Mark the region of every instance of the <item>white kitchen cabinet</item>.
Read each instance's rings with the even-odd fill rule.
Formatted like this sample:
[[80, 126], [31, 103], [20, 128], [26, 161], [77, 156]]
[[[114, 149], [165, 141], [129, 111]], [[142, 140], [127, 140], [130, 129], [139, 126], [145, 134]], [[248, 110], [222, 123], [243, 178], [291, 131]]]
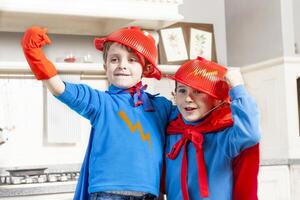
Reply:
[[291, 184], [291, 190], [292, 198], [293, 200], [297, 200], [300, 199], [300, 166], [299, 164], [297, 165], [292, 165], [290, 168]]
[[241, 68], [248, 89], [257, 102], [261, 112], [261, 126], [262, 130], [261, 151], [261, 158], [264, 160], [282, 160], [287, 162], [290, 159], [300, 159], [300, 143], [299, 120], [298, 92], [300, 95], [300, 84], [297, 90], [297, 80], [300, 76], [300, 57], [291, 57], [289, 58], [280, 58]]
[[184, 18], [178, 12], [179, 5], [183, 3], [183, 0], [72, 0], [41, 0], [37, 1], [33, 0], [0, 0], [0, 7], [1, 18], [0, 23], [0, 31], [23, 32], [27, 28], [33, 25], [37, 25], [49, 28], [49, 33], [86, 35], [105, 35], [119, 28], [127, 26], [140, 26], [144, 29], [155, 30], [168, 26]]
[[[262, 200], [291, 200], [290, 191], [290, 189], [289, 170], [287, 166], [262, 166], [264, 167], [260, 167], [259, 177], [258, 198]], [[297, 199], [292, 199], [295, 200]]]
[[259, 107], [261, 115], [261, 161], [264, 166], [260, 168], [259, 189], [259, 195], [261, 200], [296, 200], [300, 199], [300, 146], [299, 113], [300, 81], [297, 85], [297, 80], [300, 76], [300, 57], [286, 57], [266, 61], [249, 66], [241, 67], [243, 75], [248, 90], [255, 99]]
[[42, 96], [43, 91], [41, 82], [28, 79], [20, 79], [10, 78], [7, 74], [5, 78], [0, 78], [0, 127], [7, 128], [8, 132], [7, 133], [8, 141], [4, 144], [0, 146], [0, 167], [16, 164], [30, 165], [32, 160], [28, 159], [29, 155], [34, 155], [33, 160], [37, 157], [39, 157], [40, 151], [36, 152], [37, 149], [42, 145], [43, 137], [42, 131], [43, 129], [43, 106], [42, 102], [43, 94]]

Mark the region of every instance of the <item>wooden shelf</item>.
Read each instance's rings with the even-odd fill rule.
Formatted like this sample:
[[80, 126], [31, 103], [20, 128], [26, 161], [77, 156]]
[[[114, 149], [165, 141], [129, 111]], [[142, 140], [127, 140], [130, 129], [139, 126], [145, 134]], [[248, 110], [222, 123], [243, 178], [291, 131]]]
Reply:
[[183, 18], [178, 12], [178, 7], [182, 0], [71, 0], [38, 0], [17, 0], [13, 1], [7, 0], [1, 0], [0, 9], [1, 16], [0, 25], [0, 31], [13, 32], [24, 32], [28, 27], [35, 26], [47, 27], [49, 33], [83, 35], [105, 35], [119, 28], [127, 26], [140, 26], [144, 29], [157, 30], [175, 23]]
[[[99, 63], [54, 63], [59, 73], [84, 74], [105, 75], [105, 72], [103, 66]], [[29, 67], [27, 62], [13, 62], [10, 61], [6, 62], [0, 62], [0, 74], [31, 74], [31, 71]], [[158, 66], [162, 73], [169, 74], [174, 74], [178, 68], [180, 66], [176, 65], [160, 65]]]

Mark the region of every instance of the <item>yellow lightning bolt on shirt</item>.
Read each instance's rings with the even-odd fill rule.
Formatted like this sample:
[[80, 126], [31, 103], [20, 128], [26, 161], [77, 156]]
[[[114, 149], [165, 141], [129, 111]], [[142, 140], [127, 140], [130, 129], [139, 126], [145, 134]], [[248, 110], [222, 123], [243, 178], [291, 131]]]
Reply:
[[124, 111], [122, 111], [118, 112], [118, 113], [122, 120], [126, 123], [129, 128], [132, 134], [133, 132], [134, 134], [135, 130], [139, 130], [137, 131], [139, 132], [142, 139], [142, 141], [148, 141], [150, 148], [151, 146], [151, 141], [150, 134], [149, 132], [145, 134], [144, 133], [142, 126], [140, 123], [140, 122], [135, 123], [137, 124], [132, 124], [130, 120]]

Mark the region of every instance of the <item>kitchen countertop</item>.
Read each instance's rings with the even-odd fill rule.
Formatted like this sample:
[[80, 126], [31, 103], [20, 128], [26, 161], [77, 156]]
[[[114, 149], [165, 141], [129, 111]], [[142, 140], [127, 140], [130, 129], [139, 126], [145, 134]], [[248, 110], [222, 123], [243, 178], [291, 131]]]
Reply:
[[[66, 193], [74, 193], [77, 181], [67, 181], [65, 182], [57, 182], [35, 183], [31, 184], [1, 185], [0, 183], [0, 197], [14, 197], [18, 196], [37, 195], [53, 194]], [[81, 164], [63, 164], [61, 165], [40, 165], [28, 166], [12, 167], [0, 168], [0, 176], [7, 176], [10, 174], [5, 170], [33, 169], [40, 168], [47, 168], [44, 173], [52, 173], [75, 172], [79, 172]]]
[[69, 181], [67, 182], [44, 183], [30, 184], [10, 185], [0, 185], [0, 197], [13, 197], [17, 196], [36, 195], [54, 194], [57, 193], [73, 193], [75, 190], [76, 185], [77, 181]]
[[[77, 164], [71, 164], [51, 165], [36, 165], [32, 166], [12, 167], [0, 167], [0, 176], [4, 176], [8, 175], [8, 172], [6, 170], [28, 169], [35, 168], [47, 168], [45, 172], [48, 173], [54, 173], [71, 172], [80, 171], [81, 164], [79, 163], [75, 163]], [[300, 159], [261, 159], [260, 161], [260, 165], [262, 166], [275, 165], [295, 165], [300, 164]]]
[[[17, 196], [36, 195], [54, 194], [65, 193], [74, 193], [77, 181], [66, 181], [68, 182], [41, 183], [29, 184], [7, 185], [0, 185], [0, 197], [11, 197]], [[36, 166], [16, 167], [4, 168], [0, 168], [0, 175], [8, 175], [8, 172], [6, 170], [16, 169], [20, 169], [27, 168], [25, 169], [34, 168], [39, 168], [43, 167], [47, 168], [46, 173], [55, 173], [80, 171], [80, 164], [66, 164], [64, 165], [54, 165], [46, 166], [42, 165]], [[269, 166], [288, 165], [300, 165], [300, 159], [275, 159], [263, 160], [263, 158], [260, 162], [261, 167]]]

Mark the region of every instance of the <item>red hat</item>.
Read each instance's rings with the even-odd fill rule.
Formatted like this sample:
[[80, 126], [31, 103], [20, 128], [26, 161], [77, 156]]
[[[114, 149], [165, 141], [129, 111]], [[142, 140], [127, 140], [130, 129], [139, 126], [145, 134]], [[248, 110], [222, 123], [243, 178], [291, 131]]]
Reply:
[[161, 73], [159, 69], [157, 68], [158, 56], [157, 48], [156, 47], [154, 38], [147, 32], [143, 32], [139, 27], [127, 27], [129, 28], [124, 28], [114, 32], [104, 38], [96, 38], [94, 41], [95, 48], [101, 51], [103, 51], [104, 45], [105, 42], [109, 41], [113, 42], [117, 42], [121, 44], [129, 47], [135, 51], [139, 54], [143, 55], [148, 62], [152, 65], [153, 71], [149, 74], [145, 75], [145, 77], [151, 78], [155, 78], [159, 80], [161, 77]]
[[225, 67], [211, 61], [209, 61], [201, 57], [197, 57], [197, 59], [191, 60], [181, 65], [177, 71], [174, 76], [168, 76], [176, 81], [193, 88], [203, 92], [217, 99], [222, 100], [226, 100], [229, 96], [229, 86], [224, 77], [227, 71]]

